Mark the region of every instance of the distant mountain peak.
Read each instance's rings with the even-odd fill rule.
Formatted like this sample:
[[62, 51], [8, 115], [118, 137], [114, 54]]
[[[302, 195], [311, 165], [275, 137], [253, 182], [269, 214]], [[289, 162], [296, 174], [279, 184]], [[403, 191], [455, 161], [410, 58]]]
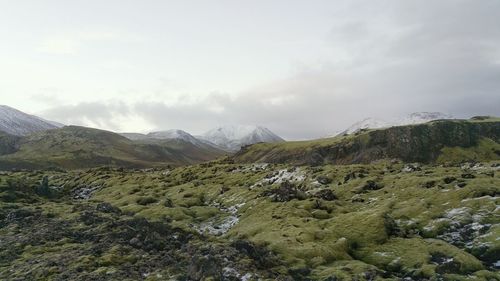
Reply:
[[405, 125], [418, 124], [441, 119], [451, 119], [454, 117], [451, 115], [439, 112], [414, 112], [404, 117], [399, 119], [396, 123], [398, 124], [396, 125]]
[[282, 142], [284, 140], [265, 127], [253, 125], [228, 125], [220, 126], [208, 131], [200, 137], [230, 151], [238, 151], [242, 146], [262, 142]]
[[364, 129], [377, 129], [391, 126], [391, 123], [380, 119], [369, 117], [371, 118], [366, 118], [362, 120], [355, 123], [345, 130], [340, 133], [341, 135], [346, 134], [352, 134]]
[[200, 141], [196, 138], [187, 132], [179, 129], [171, 129], [169, 130], [152, 132], [146, 135], [150, 138], [159, 139], [179, 139], [184, 141], [189, 142], [195, 145], [200, 145]]
[[43, 131], [51, 129], [55, 129], [64, 126], [61, 124], [56, 122], [45, 120], [39, 117], [25, 113], [14, 108], [4, 105], [0, 105], [0, 131], [2, 131], [12, 135], [23, 136], [28, 135], [35, 132]]
[[386, 121], [381, 119], [375, 118], [366, 118], [353, 124], [345, 130], [340, 133], [335, 135], [352, 134], [364, 129], [378, 129], [390, 127], [395, 126], [400, 126], [418, 124], [429, 122], [434, 120], [445, 119], [451, 119], [454, 117], [451, 115], [439, 112], [414, 112], [402, 117], [395, 120], [390, 121]]

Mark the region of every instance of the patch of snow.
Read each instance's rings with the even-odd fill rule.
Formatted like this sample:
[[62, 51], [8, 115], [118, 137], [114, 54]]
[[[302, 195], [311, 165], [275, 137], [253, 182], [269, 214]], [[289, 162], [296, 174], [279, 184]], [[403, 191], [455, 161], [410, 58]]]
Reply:
[[386, 257], [392, 256], [392, 254], [387, 252], [374, 252], [374, 254], [379, 256]]
[[73, 190], [73, 199], [82, 200], [88, 200], [95, 192], [101, 188], [101, 186], [80, 186], [82, 187], [78, 187]]
[[389, 127], [391, 126], [391, 123], [385, 121], [380, 119], [372, 118], [367, 118], [362, 120], [355, 123], [339, 134], [340, 135], [348, 134], [352, 134], [360, 131], [366, 129], [377, 129]]
[[253, 187], [266, 184], [279, 184], [286, 181], [293, 182], [301, 182], [305, 180], [306, 176], [304, 172], [299, 168], [296, 168], [292, 169], [283, 169], [275, 172], [269, 176], [261, 180], [252, 186]]
[[239, 222], [239, 218], [237, 214], [238, 210], [246, 203], [243, 203], [232, 206], [228, 207], [229, 208], [220, 207], [219, 210], [228, 215], [221, 220], [216, 219], [218, 218], [211, 219], [201, 224], [197, 227], [199, 234], [207, 233], [211, 235], [218, 236], [222, 235], [226, 233], [235, 225]]
[[449, 218], [454, 218], [458, 216], [470, 215], [470, 208], [466, 207], [462, 207], [460, 208], [456, 208], [448, 210], [445, 214], [446, 217]]
[[230, 267], [224, 267], [222, 271], [223, 271], [223, 276], [226, 278], [234, 277], [238, 278], [242, 281], [246, 281], [250, 280], [253, 276], [253, 274], [249, 273], [247, 273], [243, 275], [234, 268]]
[[253, 274], [249, 273], [247, 273], [241, 277], [241, 281], [247, 281], [251, 280], [251, 279], [253, 276]]
[[402, 118], [398, 119], [395, 123], [398, 125], [408, 125], [419, 124], [442, 119], [451, 119], [455, 118], [451, 115], [438, 112], [416, 112], [408, 115]]
[[171, 130], [152, 132], [147, 134], [148, 137], [154, 139], [177, 139], [185, 141], [197, 146], [199, 146], [203, 143], [199, 140], [190, 134], [182, 130], [176, 129], [171, 129]]
[[51, 129], [55, 129], [63, 126], [64, 125], [54, 122], [45, 120], [39, 117], [33, 115], [27, 114], [16, 109], [4, 105], [0, 105], [0, 131], [2, 131], [12, 135], [23, 136], [28, 135], [35, 132], [43, 131]]
[[242, 166], [244, 167], [239, 167], [231, 171], [232, 173], [249, 172], [253, 172], [264, 171], [268, 169], [269, 165], [268, 163], [253, 163], [255, 164], [247, 165]]
[[485, 196], [473, 198], [468, 198], [461, 200], [461, 202], [465, 202], [475, 200], [495, 200], [500, 199], [500, 197], [498, 196], [493, 196], [487, 195]]

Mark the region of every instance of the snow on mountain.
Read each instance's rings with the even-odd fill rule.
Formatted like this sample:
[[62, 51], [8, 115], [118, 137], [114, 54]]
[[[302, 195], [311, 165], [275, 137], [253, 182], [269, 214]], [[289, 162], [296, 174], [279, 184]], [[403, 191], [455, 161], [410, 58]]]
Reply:
[[364, 129], [377, 129], [390, 127], [395, 126], [399, 126], [419, 124], [441, 119], [452, 119], [453, 116], [446, 114], [438, 112], [417, 112], [407, 115], [407, 116], [390, 121], [386, 121], [381, 119], [373, 118], [367, 118], [355, 123], [345, 130], [340, 133], [336, 134], [337, 135], [352, 134]]
[[416, 112], [408, 115], [396, 121], [397, 126], [398, 125], [404, 125], [419, 124], [424, 123], [435, 120], [444, 119], [451, 119], [454, 117], [453, 116], [446, 114], [438, 112]]
[[139, 133], [118, 133], [122, 136], [134, 141], [138, 140], [142, 140], [149, 139], [149, 137], [147, 135]]
[[18, 110], [5, 105], [0, 105], [0, 130], [13, 135], [24, 136], [36, 132], [62, 127], [63, 125], [59, 123], [51, 121], [48, 121], [36, 116], [27, 114]]
[[341, 135], [348, 134], [356, 133], [357, 132], [364, 129], [377, 129], [381, 128], [390, 127], [391, 123], [385, 121], [380, 119], [372, 118], [367, 118], [355, 123], [345, 130], [340, 133]]
[[211, 142], [229, 151], [238, 151], [242, 146], [262, 142], [280, 142], [285, 141], [268, 129], [263, 127], [257, 126], [233, 125], [228, 125], [215, 128], [205, 133], [200, 138]]
[[190, 143], [200, 148], [210, 149], [223, 150], [224, 149], [206, 140], [192, 136], [192, 135], [182, 130], [175, 129], [171, 129], [171, 130], [151, 132], [147, 134], [135, 133], [121, 133], [119, 134], [131, 140], [137, 141], [146, 140], [180, 140], [185, 142]]
[[179, 139], [188, 142], [197, 146], [199, 146], [204, 142], [202, 142], [190, 134], [182, 130], [175, 129], [171, 129], [171, 130], [152, 132], [146, 135], [150, 138], [157, 139]]

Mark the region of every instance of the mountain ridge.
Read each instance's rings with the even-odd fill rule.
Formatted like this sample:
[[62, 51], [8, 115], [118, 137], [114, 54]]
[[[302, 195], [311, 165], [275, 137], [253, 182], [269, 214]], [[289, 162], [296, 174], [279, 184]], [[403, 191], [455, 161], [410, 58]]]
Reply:
[[28, 114], [14, 108], [4, 105], [0, 105], [0, 131], [2, 131], [12, 135], [23, 136], [29, 135], [29, 134], [46, 130], [53, 129], [61, 127], [62, 124], [53, 121], [49, 121], [44, 119], [37, 116]]
[[352, 134], [362, 130], [371, 129], [375, 129], [386, 128], [396, 126], [412, 125], [416, 124], [420, 124], [436, 120], [445, 119], [453, 119], [453, 116], [451, 115], [439, 112], [414, 112], [405, 116], [396, 118], [395, 119], [387, 120], [371, 117], [366, 118], [354, 123], [344, 130], [339, 133], [332, 134], [326, 137], [332, 137], [338, 135]]
[[262, 126], [242, 125], [226, 125], [222, 126], [216, 127], [208, 131], [199, 137], [215, 144], [229, 151], [237, 151], [242, 147], [251, 144], [262, 142], [268, 143], [283, 142], [284, 140], [270, 130]]
[[264, 162], [269, 163], [283, 163], [299, 165], [344, 164], [368, 163], [384, 159], [399, 159], [405, 162], [422, 162], [427, 163], [452, 159], [454, 153], [460, 153], [461, 157], [454, 157], [462, 161], [496, 160], [500, 159], [500, 118], [489, 118], [481, 120], [441, 120], [420, 124], [400, 126], [359, 132], [354, 134], [310, 141], [289, 142], [282, 144], [257, 144], [246, 147], [232, 157], [233, 161], [240, 163]]
[[176, 166], [203, 162], [214, 159], [223, 155], [223, 151], [200, 148], [188, 142], [167, 140], [145, 141], [133, 141], [113, 132], [78, 126], [64, 126], [66, 127], [38, 132], [22, 137], [17, 137], [6, 134], [0, 135], [0, 169], [24, 168], [31, 169], [54, 167], [69, 169], [76, 169], [100, 166], [149, 167], [172, 165]]

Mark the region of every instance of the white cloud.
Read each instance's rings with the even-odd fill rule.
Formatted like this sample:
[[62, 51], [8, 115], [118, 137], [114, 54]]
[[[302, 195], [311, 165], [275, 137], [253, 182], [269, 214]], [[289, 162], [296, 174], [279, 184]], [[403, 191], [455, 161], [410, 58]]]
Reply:
[[43, 41], [37, 49], [39, 52], [51, 54], [76, 54], [81, 46], [81, 42], [70, 38], [50, 38], [52, 39], [47, 39]]
[[140, 40], [140, 36], [133, 34], [119, 31], [101, 30], [97, 30], [93, 31], [75, 31], [67, 32], [61, 35], [53, 36], [43, 39], [37, 48], [37, 51], [43, 53], [52, 54], [73, 55], [79, 53], [81, 49], [88, 45], [96, 44], [108, 41], [135, 41]]

